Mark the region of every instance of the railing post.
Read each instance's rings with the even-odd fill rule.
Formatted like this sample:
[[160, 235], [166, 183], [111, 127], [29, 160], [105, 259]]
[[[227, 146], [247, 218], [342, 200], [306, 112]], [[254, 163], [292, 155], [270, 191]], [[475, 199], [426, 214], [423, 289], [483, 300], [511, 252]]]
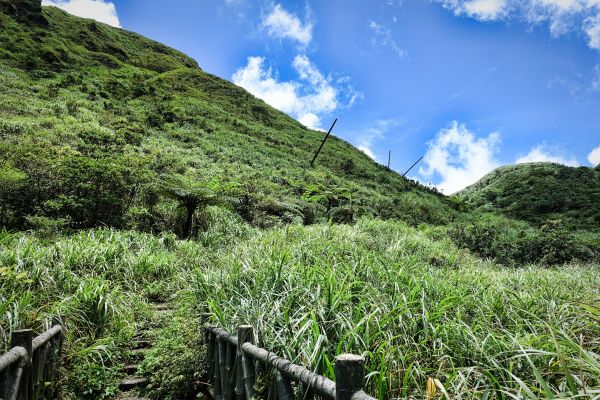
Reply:
[[237, 329], [237, 355], [236, 353], [237, 364], [235, 373], [237, 374], [236, 378], [235, 393], [237, 400], [245, 400], [245, 389], [243, 369], [243, 361], [242, 363], [243, 354], [242, 345], [246, 342], [253, 342], [253, 330], [252, 326], [248, 325], [240, 325]]
[[276, 383], [277, 391], [277, 400], [294, 400], [294, 393], [289, 379], [283, 376], [281, 372], [277, 368], [275, 371], [274, 378]]
[[221, 339], [215, 335], [214, 355], [213, 360], [214, 358], [214, 364], [215, 396], [216, 400], [222, 400], [223, 396], [222, 385], [220, 363], [220, 357]]
[[[256, 376], [255, 365], [253, 359], [245, 354], [242, 348], [243, 343], [250, 343], [254, 344], [254, 336], [253, 327], [249, 325], [242, 325], [238, 327], [237, 335], [238, 339], [238, 362], [240, 374], [243, 382], [241, 389], [243, 389], [240, 395], [242, 398], [245, 391], [245, 400], [251, 400], [255, 395], [254, 387]], [[238, 390], [236, 387], [236, 395], [238, 394]]]
[[238, 362], [237, 357], [237, 347], [227, 341], [226, 346], [226, 361], [225, 368], [227, 379], [227, 390], [223, 392], [226, 394], [225, 399], [228, 400], [233, 400], [235, 397], [235, 391], [234, 389], [236, 385], [237, 373], [236, 374], [237, 369], [236, 366]]
[[341, 354], [335, 358], [334, 368], [336, 383], [336, 400], [351, 400], [354, 394], [363, 390], [364, 384], [364, 357], [351, 354]]
[[219, 374], [221, 382], [221, 395], [223, 399], [227, 399], [230, 388], [229, 385], [228, 377], [226, 373], [226, 351], [228, 343], [226, 339], [219, 337], [218, 344], [218, 362]]
[[65, 332], [66, 318], [64, 317], [54, 316], [52, 319], [52, 326], [59, 325], [61, 326], [61, 331], [59, 336], [53, 341], [56, 348], [52, 350], [52, 365], [50, 369], [50, 373], [52, 384], [48, 389], [48, 398], [56, 398], [58, 391], [58, 382], [60, 379], [60, 366], [62, 359], [62, 352], [63, 344], [65, 339], [66, 331]]
[[33, 400], [32, 361], [32, 350], [33, 330], [28, 329], [24, 330], [13, 331], [11, 337], [11, 348], [18, 347], [23, 347], [27, 353], [27, 359], [24, 366], [20, 384], [18, 390], [17, 400]]
[[216, 340], [215, 335], [211, 332], [205, 328], [207, 336], [207, 365], [208, 383], [215, 383], [215, 360], [214, 362], [215, 344]]

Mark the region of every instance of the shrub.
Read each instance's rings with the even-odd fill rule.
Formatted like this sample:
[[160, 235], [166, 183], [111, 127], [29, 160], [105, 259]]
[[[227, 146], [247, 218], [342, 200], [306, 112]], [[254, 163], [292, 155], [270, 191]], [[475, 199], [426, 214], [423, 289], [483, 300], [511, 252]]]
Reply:
[[70, 218], [52, 218], [41, 216], [28, 216], [24, 219], [26, 219], [27, 223], [35, 232], [37, 236], [48, 238], [53, 237], [60, 234], [65, 233], [70, 223]]
[[457, 245], [468, 249], [485, 258], [492, 258], [505, 265], [516, 265], [530, 263], [540, 263], [548, 265], [561, 264], [575, 260], [588, 261], [600, 258], [600, 252], [594, 247], [582, 240], [578, 240], [576, 236], [565, 228], [559, 220], [550, 221], [540, 229], [532, 227], [525, 223], [494, 215], [488, 214], [479, 217], [471, 218], [471, 220], [454, 223], [447, 231]]

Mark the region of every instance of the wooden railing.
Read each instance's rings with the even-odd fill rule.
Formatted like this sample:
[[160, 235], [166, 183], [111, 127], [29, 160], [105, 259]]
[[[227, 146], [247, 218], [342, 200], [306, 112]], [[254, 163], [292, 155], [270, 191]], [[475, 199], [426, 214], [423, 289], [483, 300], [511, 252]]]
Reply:
[[21, 330], [12, 332], [10, 346], [10, 351], [0, 356], [0, 400], [52, 400], [56, 398], [56, 383], [58, 379], [58, 371], [64, 334], [62, 325], [58, 320], [54, 320], [54, 326], [35, 338], [32, 330]]
[[254, 398], [273, 400], [311, 400], [315, 397], [331, 400], [376, 400], [363, 391], [364, 383], [364, 357], [349, 354], [343, 354], [336, 357], [334, 367], [336, 382], [311, 371], [305, 367], [291, 362], [253, 344], [254, 334], [252, 326], [242, 325], [237, 328], [237, 336], [232, 335], [223, 329], [209, 324], [204, 324], [205, 338], [207, 345], [207, 353], [209, 393], [214, 400], [250, 400]]

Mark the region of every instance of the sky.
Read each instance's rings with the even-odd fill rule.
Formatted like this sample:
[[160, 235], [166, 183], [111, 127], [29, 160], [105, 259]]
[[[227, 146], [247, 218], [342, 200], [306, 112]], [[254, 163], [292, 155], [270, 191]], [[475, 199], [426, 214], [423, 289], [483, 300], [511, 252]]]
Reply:
[[354, 145], [379, 163], [386, 164], [391, 150], [391, 168], [402, 173], [421, 156], [425, 157], [407, 176], [451, 194], [473, 183], [499, 165], [537, 161], [550, 161], [572, 166], [594, 166], [600, 163], [600, 0], [308, 0], [302, 1], [236, 0], [43, 0], [44, 5], [55, 5], [71, 13], [133, 31], [176, 48], [196, 59], [203, 70], [233, 82], [311, 128], [325, 130], [338, 118], [333, 133]]

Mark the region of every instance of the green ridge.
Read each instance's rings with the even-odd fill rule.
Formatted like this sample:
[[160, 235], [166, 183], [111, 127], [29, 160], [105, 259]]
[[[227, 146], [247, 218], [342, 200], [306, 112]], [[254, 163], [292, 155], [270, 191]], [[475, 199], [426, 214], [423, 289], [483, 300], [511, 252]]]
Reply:
[[480, 211], [498, 211], [510, 217], [527, 221], [539, 226], [551, 220], [561, 220], [571, 230], [600, 230], [600, 168], [570, 167], [553, 163], [530, 163], [504, 166], [493, 171], [476, 183], [461, 191], [457, 196]]

